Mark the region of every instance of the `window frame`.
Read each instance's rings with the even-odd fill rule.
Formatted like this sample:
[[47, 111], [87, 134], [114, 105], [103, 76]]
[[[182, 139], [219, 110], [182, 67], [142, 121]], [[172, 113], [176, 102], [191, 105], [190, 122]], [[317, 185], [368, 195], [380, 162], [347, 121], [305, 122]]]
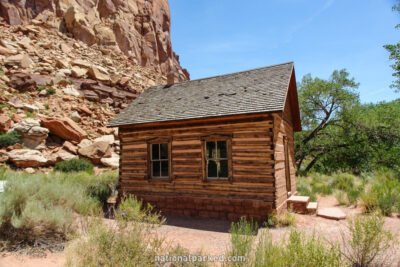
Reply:
[[[147, 179], [150, 181], [172, 181], [172, 145], [171, 138], [169, 137], [157, 137], [155, 138], [151, 138], [147, 140]], [[154, 161], [152, 158], [152, 145], [154, 145], [155, 144], [167, 144], [168, 146], [168, 160], [154, 160], [159, 162], [164, 161], [168, 161], [168, 177], [153, 177], [152, 162]], [[161, 173], [161, 163], [160, 165], [160, 175]]]
[[[232, 135], [230, 134], [212, 134], [214, 135], [203, 136], [201, 137], [202, 153], [202, 181], [205, 182], [232, 182], [233, 178], [232, 171]], [[207, 154], [207, 147], [206, 149], [207, 142], [211, 142], [209, 141], [215, 141], [213, 142], [222, 141], [226, 141], [227, 151], [227, 156], [226, 160], [228, 161], [228, 177], [221, 177], [223, 178], [216, 177], [208, 177]]]

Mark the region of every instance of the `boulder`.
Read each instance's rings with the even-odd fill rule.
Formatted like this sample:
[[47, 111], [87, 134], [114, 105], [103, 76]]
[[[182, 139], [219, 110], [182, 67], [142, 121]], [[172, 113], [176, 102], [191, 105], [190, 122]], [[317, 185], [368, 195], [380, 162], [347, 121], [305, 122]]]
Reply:
[[76, 96], [80, 96], [80, 93], [75, 88], [73, 85], [67, 85], [63, 90], [62, 88], [63, 93], [67, 95]]
[[1, 46], [0, 47], [0, 55], [13, 55], [17, 53], [15, 50], [9, 49], [5, 47]]
[[118, 154], [114, 153], [113, 152], [110, 158], [103, 158], [101, 159], [101, 163], [105, 166], [110, 167], [114, 169], [119, 167], [119, 160], [120, 158]]
[[99, 137], [95, 139], [94, 138], [94, 142], [100, 142], [104, 141], [111, 145], [114, 144], [115, 140], [114, 135], [110, 134], [112, 135], [106, 135]]
[[45, 142], [48, 136], [49, 130], [45, 128], [40, 126], [40, 121], [32, 118], [28, 118], [23, 120], [14, 126], [11, 130], [15, 131], [22, 136], [21, 141], [22, 145], [32, 149], [41, 149], [45, 148]]
[[82, 148], [87, 147], [93, 144], [94, 143], [90, 140], [88, 139], [84, 139], [78, 144], [78, 148]]
[[81, 78], [85, 76], [87, 74], [88, 70], [86, 69], [75, 66], [73, 68], [72, 66], [71, 72], [71, 76], [75, 78]]
[[4, 115], [0, 115], [0, 133], [2, 132], [6, 132], [12, 128], [13, 122], [9, 117]]
[[42, 126], [48, 128], [50, 132], [51, 133], [65, 140], [80, 142], [83, 139], [87, 137], [87, 136], [86, 132], [79, 127], [75, 122], [68, 118], [45, 117], [40, 117], [41, 123]]
[[33, 61], [30, 59], [29, 55], [25, 54], [17, 54], [19, 55], [14, 55], [7, 58], [6, 59], [4, 63], [7, 66], [19, 66], [24, 68], [28, 68], [32, 66], [33, 65]]
[[78, 156], [71, 153], [63, 149], [62, 149], [56, 153], [56, 160], [57, 162], [69, 160], [73, 159], [77, 159], [78, 157]]
[[24, 109], [30, 112], [38, 112], [39, 110], [39, 108], [34, 105], [26, 104], [24, 104], [23, 107]]
[[34, 168], [46, 165], [48, 161], [42, 154], [41, 152], [37, 150], [23, 149], [16, 149], [9, 152], [8, 151], [9, 160], [17, 167], [23, 168], [32, 167]]
[[91, 67], [91, 63], [90, 63], [87, 61], [79, 59], [76, 59], [72, 61], [71, 64], [75, 66], [77, 66], [88, 69], [89, 68]]
[[94, 113], [88, 108], [86, 107], [88, 106], [79, 106], [78, 108], [77, 106], [77, 111], [83, 115], [86, 116], [90, 116]]
[[99, 142], [94, 142], [92, 145], [85, 147], [79, 149], [78, 152], [80, 155], [85, 157], [91, 160], [94, 164], [98, 164], [100, 163], [102, 158], [108, 158], [112, 156], [111, 151], [111, 149], [109, 143], [105, 141], [101, 141]]
[[24, 170], [24, 171], [30, 174], [31, 174], [35, 173], [35, 169], [31, 168], [33, 167], [29, 167]]
[[19, 92], [36, 91], [38, 86], [46, 86], [48, 81], [50, 80], [50, 77], [45, 75], [33, 74], [32, 74], [19, 73], [15, 74], [10, 77], [11, 81], [6, 84], [11, 87], [19, 91]]
[[110, 81], [110, 77], [107, 72], [100, 67], [98, 66], [91, 66], [88, 72], [89, 77], [90, 77], [93, 79], [101, 81]]
[[[63, 145], [63, 149], [65, 149], [65, 150], [70, 152], [74, 154], [78, 154], [77, 153], [78, 148], [74, 145], [68, 141], [65, 141]], [[88, 139], [83, 139], [86, 140]]]
[[56, 62], [56, 67], [60, 68], [61, 69], [68, 69], [69, 67], [69, 65], [68, 60], [64, 59], [57, 59]]
[[78, 112], [74, 111], [76, 112], [73, 112], [71, 115], [71, 119], [76, 122], [80, 122], [82, 119]]

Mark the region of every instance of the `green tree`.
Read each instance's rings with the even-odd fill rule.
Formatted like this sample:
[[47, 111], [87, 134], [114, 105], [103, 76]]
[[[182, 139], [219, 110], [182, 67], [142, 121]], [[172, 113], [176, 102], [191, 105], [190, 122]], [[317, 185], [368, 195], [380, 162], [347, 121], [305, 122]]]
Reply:
[[339, 71], [335, 70], [332, 74], [329, 80], [314, 78], [309, 74], [304, 76], [298, 87], [300, 88], [298, 92], [303, 131], [296, 134], [295, 142], [296, 148], [297, 169], [301, 169], [303, 162], [308, 161], [305, 171], [309, 171], [323, 156], [333, 151], [349, 145], [348, 142], [341, 142], [343, 134], [343, 114], [359, 102], [359, 98], [356, 90], [359, 84], [355, 82], [354, 78], [350, 78], [350, 74], [344, 69]]
[[[395, 79], [392, 84], [391, 87], [395, 89], [396, 93], [400, 91], [400, 43], [398, 42], [395, 44], [389, 44], [384, 46], [385, 49], [390, 53], [389, 58], [389, 59], [394, 61], [395, 62], [391, 66], [393, 70], [393, 74], [392, 74], [395, 78]], [[393, 7], [393, 11], [395, 11], [400, 12], [400, 0], [397, 0], [398, 4], [394, 5]], [[400, 24], [396, 24], [396, 28], [400, 28]]]

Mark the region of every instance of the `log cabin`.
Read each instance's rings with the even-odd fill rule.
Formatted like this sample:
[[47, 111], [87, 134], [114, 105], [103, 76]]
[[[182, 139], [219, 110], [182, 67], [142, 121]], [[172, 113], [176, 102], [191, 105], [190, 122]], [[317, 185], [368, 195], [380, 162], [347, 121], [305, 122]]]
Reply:
[[237, 220], [242, 216], [251, 217], [260, 221], [264, 220], [271, 211], [279, 212], [287, 208], [287, 199], [296, 193], [294, 146], [294, 132], [301, 130], [300, 118], [294, 67], [294, 63], [290, 62], [261, 68], [202, 79], [175, 83], [175, 74], [169, 74], [167, 84], [150, 87], [109, 123], [108, 127], [118, 127], [120, 141], [119, 196], [132, 194], [166, 214]]

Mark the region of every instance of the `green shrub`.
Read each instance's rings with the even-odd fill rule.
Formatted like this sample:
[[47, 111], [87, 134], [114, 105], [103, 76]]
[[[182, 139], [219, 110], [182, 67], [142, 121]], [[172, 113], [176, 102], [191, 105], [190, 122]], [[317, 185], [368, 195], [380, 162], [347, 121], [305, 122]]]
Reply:
[[384, 229], [384, 218], [378, 213], [374, 213], [368, 216], [359, 216], [349, 221], [349, 232], [342, 232], [342, 239], [344, 240], [342, 249], [342, 253], [352, 266], [358, 266], [362, 267], [373, 266], [390, 266], [386, 264], [391, 263], [391, 260], [388, 252], [393, 246], [394, 238], [390, 232]]
[[334, 267], [341, 266], [342, 262], [340, 252], [338, 246], [325, 243], [323, 239], [316, 236], [315, 233], [308, 235], [295, 229], [291, 229], [288, 240], [275, 243], [272, 242], [271, 234], [268, 232], [261, 234], [259, 241], [252, 256], [246, 260], [246, 264], [243, 266], [272, 267], [301, 266], [309, 267], [330, 266]]
[[49, 104], [45, 104], [43, 105], [46, 110], [49, 110], [50, 108]]
[[296, 220], [296, 218], [294, 214], [289, 210], [289, 211], [279, 214], [273, 213], [268, 215], [268, 217], [264, 224], [265, 226], [270, 228], [277, 227], [283, 227], [292, 226], [295, 224]]
[[309, 181], [308, 181], [303, 177], [302, 177], [297, 180], [297, 190], [298, 194], [304, 196], [308, 196], [310, 197], [310, 201], [315, 201], [318, 199], [313, 191]]
[[0, 147], [5, 147], [13, 145], [19, 142], [21, 137], [17, 132], [13, 131], [10, 132], [2, 134], [0, 134]]
[[5, 103], [7, 104], [0, 104], [0, 109], [6, 108], [10, 108], [11, 106], [12, 105]]
[[45, 89], [45, 86], [38, 86], [37, 89], [39, 91], [41, 91]]
[[353, 175], [346, 173], [339, 173], [335, 175], [334, 176], [334, 180], [332, 185], [336, 188], [342, 190], [346, 191], [350, 189], [354, 186], [354, 181], [355, 179]]
[[[234, 257], [243, 256], [247, 259], [249, 259], [252, 251], [252, 246], [258, 231], [258, 226], [257, 222], [249, 221], [246, 220], [244, 216], [236, 223], [232, 223], [229, 233], [231, 234], [231, 248], [227, 255]], [[232, 262], [229, 266], [243, 266], [243, 262]]]
[[51, 88], [46, 89], [47, 93], [51, 95], [55, 94], [56, 90], [54, 88], [50, 87]]
[[68, 160], [60, 162], [56, 164], [54, 169], [58, 171], [65, 172], [82, 172], [80, 171], [87, 172], [92, 172], [93, 170], [93, 164], [89, 161], [85, 159], [70, 159], [72, 160]]
[[35, 114], [31, 112], [27, 111], [24, 111], [25, 114], [27, 118], [35, 118]]
[[[142, 221], [153, 221], [153, 218], [146, 218], [147, 211], [143, 210], [140, 215], [141, 221], [136, 220], [136, 211], [134, 212], [135, 216], [128, 215], [127, 217], [121, 216], [116, 216], [116, 220], [111, 227], [100, 219], [93, 221], [87, 231], [77, 240], [71, 244], [67, 251], [67, 266], [113, 266], [117, 267], [122, 266], [156, 266], [155, 257], [160, 255], [164, 255], [168, 252], [165, 250], [164, 239], [160, 238], [153, 230], [154, 225], [145, 223]], [[120, 203], [126, 213], [127, 211], [126, 207], [131, 207], [133, 198], [128, 198]], [[138, 207], [138, 202], [134, 201], [135, 209]]]
[[335, 197], [339, 204], [340, 205], [347, 205], [345, 206], [349, 205], [349, 202], [347, 196], [345, 192], [341, 190], [336, 190], [334, 194]]
[[365, 212], [371, 212], [377, 209], [381, 211], [383, 215], [387, 216], [392, 214], [397, 204], [400, 200], [399, 191], [400, 193], [400, 185], [398, 180], [393, 180], [389, 178], [385, 177], [378, 177], [374, 182], [367, 190], [366, 192], [361, 195], [362, 204]]
[[87, 172], [76, 172], [72, 175], [68, 175], [68, 179], [70, 183], [75, 184], [79, 184], [83, 186], [87, 195], [92, 197], [98, 200], [104, 206], [107, 200], [115, 191], [116, 187], [118, 183], [118, 172], [107, 172], [100, 174], [102, 175], [95, 176]]
[[129, 195], [120, 203], [119, 208], [116, 212], [115, 217], [122, 221], [132, 221], [143, 222], [151, 224], [164, 224], [165, 219], [161, 217], [160, 213], [153, 212], [153, 207], [149, 204], [144, 206], [142, 201], [137, 199], [135, 196]]
[[73, 230], [73, 218], [74, 212], [85, 214], [98, 214], [99, 210], [99, 206], [98, 201], [87, 196], [84, 187], [78, 184], [70, 184], [65, 176], [38, 174], [32, 175], [26, 173], [6, 172], [7, 182], [4, 193], [0, 194], [0, 239], [2, 246], [11, 247], [15, 244], [19, 245], [37, 246], [45, 248], [55, 242], [59, 245], [59, 242], [65, 240]]
[[345, 193], [347, 193], [347, 197], [349, 204], [357, 206], [358, 201], [361, 193], [362, 191], [362, 187], [354, 187], [350, 189]]

